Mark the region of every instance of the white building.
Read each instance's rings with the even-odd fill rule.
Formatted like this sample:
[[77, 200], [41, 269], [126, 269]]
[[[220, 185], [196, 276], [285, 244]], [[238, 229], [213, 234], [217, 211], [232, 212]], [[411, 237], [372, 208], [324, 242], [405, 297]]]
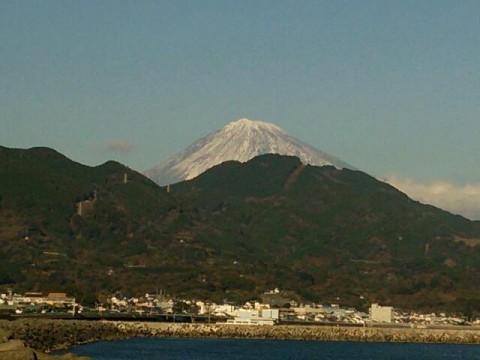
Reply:
[[235, 316], [236, 312], [236, 306], [228, 304], [224, 304], [206, 303], [202, 301], [198, 301], [195, 303], [198, 308], [198, 315], [205, 315], [207, 314], [221, 316]]
[[237, 311], [237, 316], [231, 320], [227, 320], [227, 324], [242, 325], [274, 325], [279, 318], [279, 310], [277, 309], [250, 310], [245, 309], [241, 309]]
[[381, 306], [375, 303], [373, 303], [370, 308], [370, 320], [374, 322], [380, 322], [391, 323], [393, 320], [394, 315], [394, 311], [393, 307], [385, 306]]
[[215, 305], [214, 309], [213, 311], [214, 315], [225, 316], [225, 315], [230, 316], [234, 315], [236, 311], [236, 310], [235, 306], [228, 304], [224, 304], [222, 305]]

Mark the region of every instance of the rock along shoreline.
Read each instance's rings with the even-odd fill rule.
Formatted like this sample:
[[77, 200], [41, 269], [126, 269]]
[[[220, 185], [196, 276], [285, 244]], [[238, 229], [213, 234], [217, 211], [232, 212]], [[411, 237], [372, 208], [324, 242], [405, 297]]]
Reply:
[[[135, 337], [172, 337], [266, 339], [328, 341], [392, 342], [421, 343], [480, 344], [480, 328], [450, 329], [385, 328], [379, 327], [307, 326], [290, 325], [258, 326], [186, 323], [132, 322], [64, 320], [27, 319], [22, 319], [13, 321], [0, 321], [0, 330], [4, 335], [0, 342], [0, 359], [2, 359], [2, 346], [8, 348], [8, 344], [12, 345], [14, 341], [22, 341], [26, 349], [32, 349], [41, 353], [71, 348], [71, 346], [99, 341], [117, 340]], [[64, 355], [63, 358], [80, 359], [70, 355]], [[48, 359], [42, 355], [37, 359]]]

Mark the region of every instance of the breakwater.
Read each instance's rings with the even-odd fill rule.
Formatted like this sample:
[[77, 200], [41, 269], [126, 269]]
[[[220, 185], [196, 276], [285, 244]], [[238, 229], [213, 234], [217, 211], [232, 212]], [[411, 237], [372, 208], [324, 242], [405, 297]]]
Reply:
[[28, 348], [40, 351], [49, 351], [67, 348], [74, 345], [98, 341], [116, 340], [137, 337], [179, 337], [277, 339], [329, 341], [393, 342], [416, 343], [437, 343], [480, 344], [480, 328], [450, 329], [383, 328], [379, 327], [308, 326], [286, 325], [264, 326], [226, 325], [218, 324], [139, 322], [94, 321], [27, 319], [12, 321], [0, 321], [0, 331], [8, 332], [10, 341], [21, 341]]
[[132, 327], [136, 328], [138, 332], [151, 336], [174, 337], [196, 337], [274, 339], [329, 341], [393, 342], [418, 343], [445, 343], [468, 344], [480, 344], [480, 329], [467, 328], [463, 329], [426, 329], [404, 328], [360, 327], [325, 326], [297, 326], [291, 325], [259, 326], [204, 324], [131, 323], [130, 323], [119, 323], [117, 325], [120, 331], [127, 330]]
[[21, 319], [13, 321], [0, 320], [0, 330], [8, 335], [10, 339], [23, 341], [27, 347], [46, 352], [56, 350], [65, 349], [73, 345], [81, 344], [98, 341], [117, 340], [137, 336], [146, 336], [147, 334], [138, 329], [138, 326], [130, 326], [126, 329], [122, 329], [117, 322], [87, 321], [65, 320], [30, 319]]
[[10, 321], [4, 320], [0, 321], [0, 360], [45, 360], [68, 359], [89, 360], [85, 357], [78, 357], [71, 354], [67, 354], [60, 356], [54, 356], [46, 354], [51, 351], [69, 348], [70, 346], [89, 342], [120, 339], [133, 336], [137, 333], [126, 331], [119, 331], [116, 324], [112, 324], [84, 321], [50, 320], [28, 319], [20, 319], [22, 320]]

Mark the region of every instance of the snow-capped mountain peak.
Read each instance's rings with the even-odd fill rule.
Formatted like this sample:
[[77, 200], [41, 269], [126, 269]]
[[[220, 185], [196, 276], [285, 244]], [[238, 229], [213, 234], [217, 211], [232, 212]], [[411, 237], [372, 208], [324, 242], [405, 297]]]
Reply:
[[226, 125], [221, 129], [208, 135], [194, 143], [165, 161], [145, 172], [147, 176], [160, 185], [164, 185], [194, 178], [210, 168], [223, 162], [231, 160], [245, 162], [258, 155], [270, 153], [297, 156], [303, 163], [320, 166], [327, 165], [332, 165], [338, 168], [354, 168], [335, 157], [314, 148], [290, 136], [275, 124], [243, 118]]
[[256, 120], [252, 120], [245, 118], [243, 118], [236, 121], [231, 122], [223, 128], [226, 131], [239, 131], [243, 130], [250, 131], [259, 131], [261, 130], [266, 131], [270, 131], [275, 132], [275, 131], [284, 133], [283, 129], [272, 123], [265, 122]]

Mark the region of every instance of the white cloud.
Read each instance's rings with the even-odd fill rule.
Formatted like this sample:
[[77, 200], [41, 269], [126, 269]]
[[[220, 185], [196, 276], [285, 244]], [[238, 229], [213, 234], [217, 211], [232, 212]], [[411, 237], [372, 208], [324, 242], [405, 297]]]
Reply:
[[473, 220], [480, 220], [480, 184], [467, 184], [462, 186], [443, 181], [435, 181], [431, 183], [420, 183], [411, 178], [403, 178], [395, 176], [388, 176], [383, 180], [405, 193], [410, 197], [423, 203], [430, 204], [453, 213], [458, 214]]
[[106, 143], [106, 148], [110, 151], [120, 153], [125, 153], [130, 152], [133, 148], [133, 144], [127, 141], [113, 141]]

